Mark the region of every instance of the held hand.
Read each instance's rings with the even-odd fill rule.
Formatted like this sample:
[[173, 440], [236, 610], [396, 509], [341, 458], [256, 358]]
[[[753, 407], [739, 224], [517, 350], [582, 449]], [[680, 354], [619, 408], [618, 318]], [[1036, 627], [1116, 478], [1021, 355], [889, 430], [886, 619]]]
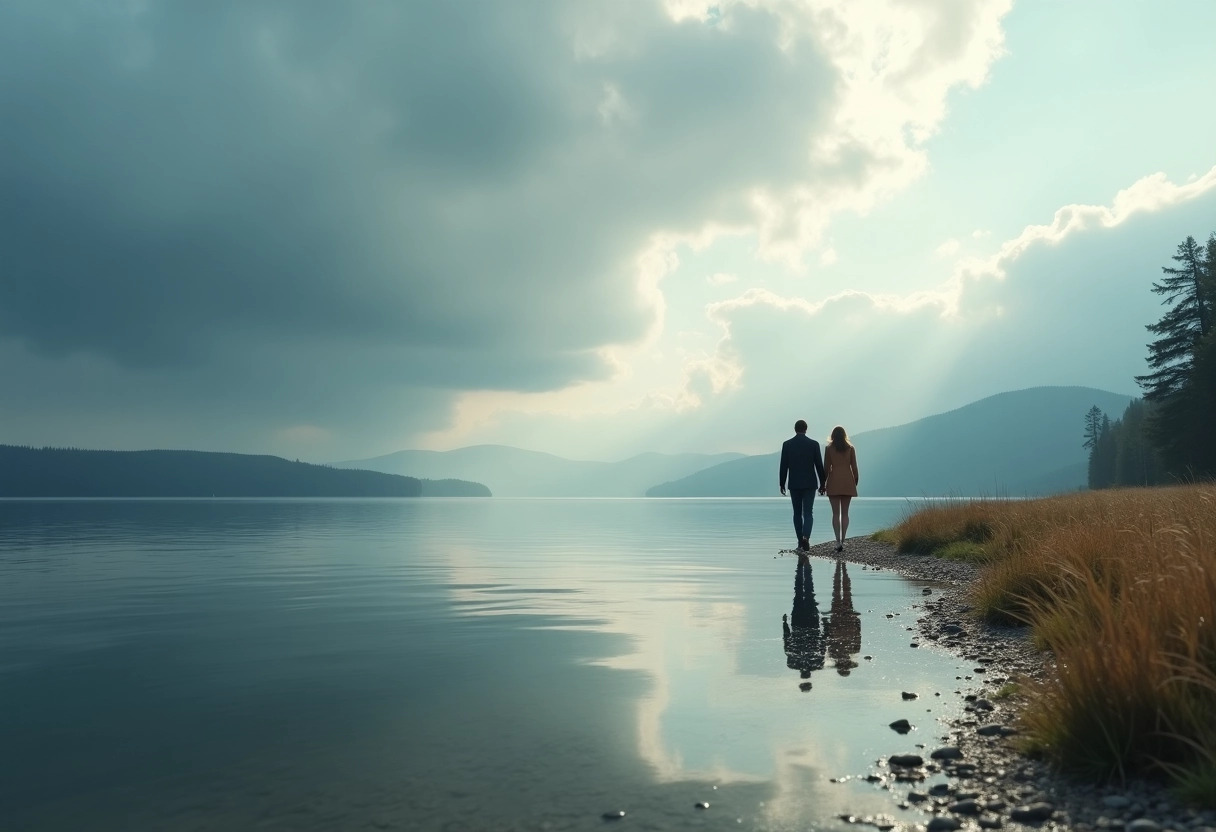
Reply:
[[826, 494], [826, 489], [825, 487], [821, 487], [818, 491], [819, 495], [822, 496]]
[[783, 496], [787, 495], [786, 494], [786, 490], [784, 486], [780, 486], [780, 494]]

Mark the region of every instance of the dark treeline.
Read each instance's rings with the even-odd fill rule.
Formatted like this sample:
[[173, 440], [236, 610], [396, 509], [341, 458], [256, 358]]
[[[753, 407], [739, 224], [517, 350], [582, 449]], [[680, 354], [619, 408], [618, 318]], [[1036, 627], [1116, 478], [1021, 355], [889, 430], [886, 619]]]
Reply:
[[1088, 479], [1091, 488], [1146, 485], [1216, 478], [1216, 315], [1216, 231], [1204, 246], [1189, 235], [1178, 247], [1173, 259], [1177, 265], [1163, 267], [1164, 278], [1152, 284], [1152, 291], [1163, 297], [1162, 303], [1169, 308], [1159, 321], [1145, 327], [1157, 338], [1148, 344], [1148, 373], [1135, 377], [1145, 396], [1130, 403], [1121, 418], [1113, 421], [1095, 405], [1085, 416], [1084, 446], [1090, 450]]
[[488, 497], [492, 496], [490, 489], [482, 483], [456, 479], [441, 479], [437, 480], [421, 479], [421, 496], [428, 497], [436, 496], [443, 497]]
[[361, 470], [338, 469], [292, 461], [273, 456], [189, 451], [110, 451], [21, 447], [0, 444], [0, 497], [418, 497], [424, 492], [420, 479]]

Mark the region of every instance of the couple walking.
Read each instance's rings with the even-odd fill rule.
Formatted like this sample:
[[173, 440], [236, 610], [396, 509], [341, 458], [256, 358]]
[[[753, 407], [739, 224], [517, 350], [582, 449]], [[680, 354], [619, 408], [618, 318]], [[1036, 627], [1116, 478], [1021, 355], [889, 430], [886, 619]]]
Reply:
[[813, 521], [813, 502], [816, 490], [828, 496], [832, 509], [837, 552], [842, 551], [848, 528], [850, 500], [857, 495], [858, 472], [855, 450], [849, 441], [844, 428], [838, 425], [832, 430], [830, 441], [822, 454], [819, 443], [806, 435], [807, 423], [800, 419], [795, 424], [795, 436], [783, 443], [780, 459], [779, 488], [783, 496], [788, 489], [793, 508], [793, 521], [798, 543], [797, 550], [808, 550]]

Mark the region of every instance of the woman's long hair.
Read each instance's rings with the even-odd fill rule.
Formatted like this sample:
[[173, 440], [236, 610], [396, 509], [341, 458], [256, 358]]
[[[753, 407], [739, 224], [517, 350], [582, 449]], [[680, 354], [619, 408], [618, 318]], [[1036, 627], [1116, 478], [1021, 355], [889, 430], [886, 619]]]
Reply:
[[845, 429], [841, 426], [837, 425], [831, 432], [831, 443], [834, 449], [840, 452], [846, 451], [850, 446]]

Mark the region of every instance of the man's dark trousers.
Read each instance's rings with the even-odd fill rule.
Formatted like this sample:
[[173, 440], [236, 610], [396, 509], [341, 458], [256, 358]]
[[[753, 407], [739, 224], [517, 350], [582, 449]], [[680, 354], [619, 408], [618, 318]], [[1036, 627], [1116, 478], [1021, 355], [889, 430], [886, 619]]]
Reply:
[[810, 539], [813, 523], [813, 505], [816, 489], [812, 488], [792, 488], [788, 490], [793, 508], [793, 522], [796, 534], [800, 543], [805, 538]]
[[[781, 450], [778, 482], [780, 489], [789, 491], [794, 509], [794, 524], [800, 548], [805, 538], [809, 542], [811, 532], [814, 492], [825, 479], [820, 445], [803, 432], [798, 432], [795, 436], [785, 441]], [[805, 427], [801, 424], [795, 427]]]

